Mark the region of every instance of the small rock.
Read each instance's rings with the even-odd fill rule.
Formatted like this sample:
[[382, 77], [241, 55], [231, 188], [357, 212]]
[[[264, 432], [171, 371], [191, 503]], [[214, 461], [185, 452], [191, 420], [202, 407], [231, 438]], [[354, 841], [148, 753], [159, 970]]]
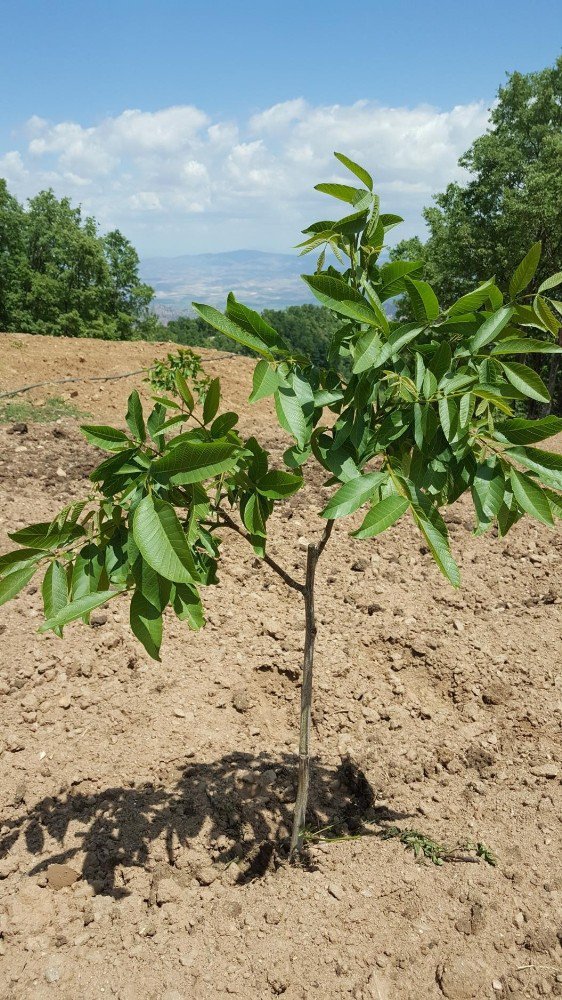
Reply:
[[175, 708], [173, 711], [173, 715], [178, 718], [184, 719], [186, 718], [186, 714], [183, 710], [179, 708]]
[[90, 619], [90, 624], [94, 627], [98, 627], [103, 625], [107, 623], [108, 617], [107, 612], [102, 610], [95, 610], [91, 612]]
[[70, 866], [65, 864], [55, 864], [48, 865], [46, 873], [48, 883], [53, 889], [58, 890], [73, 885], [80, 877], [80, 873], [75, 870]]
[[211, 864], [202, 868], [197, 872], [196, 877], [200, 885], [205, 886], [211, 885], [218, 877], [218, 872]]
[[331, 883], [328, 887], [328, 893], [336, 899], [341, 901], [344, 897], [344, 891], [341, 885], [335, 883]]
[[463, 622], [457, 619], [453, 621], [453, 626], [456, 631], [460, 633], [460, 632], [464, 631], [465, 626]]
[[495, 979], [492, 983], [492, 989], [497, 992], [502, 992], [503, 988], [502, 984], [500, 980]]
[[309, 541], [305, 536], [300, 536], [297, 541], [298, 548], [302, 551], [307, 551], [309, 543]]
[[60, 967], [54, 964], [49, 964], [46, 969], [44, 974], [45, 980], [49, 983], [54, 983], [59, 981], [61, 976]]
[[56, 474], [58, 478], [67, 478], [67, 473], [60, 467], [56, 469]]
[[246, 691], [238, 691], [233, 693], [232, 702], [233, 706], [238, 712], [243, 713], [248, 712], [252, 706], [252, 702]]
[[558, 767], [554, 764], [548, 763], [530, 769], [532, 775], [552, 779], [558, 777]]

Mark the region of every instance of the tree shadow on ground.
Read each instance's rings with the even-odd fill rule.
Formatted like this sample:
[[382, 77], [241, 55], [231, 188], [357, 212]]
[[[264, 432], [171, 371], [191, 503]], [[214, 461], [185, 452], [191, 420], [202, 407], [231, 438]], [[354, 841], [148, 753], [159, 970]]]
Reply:
[[[296, 760], [289, 754], [277, 759], [265, 754], [232, 753], [212, 763], [188, 763], [174, 787], [147, 783], [140, 787], [109, 787], [91, 794], [75, 790], [56, 797], [47, 797], [3, 822], [4, 833], [0, 838], [0, 858], [4, 857], [23, 834], [29, 854], [44, 855], [28, 874], [43, 872], [51, 863], [70, 863], [78, 854], [83, 858], [82, 875], [98, 892], [118, 897], [127, 893], [117, 885], [117, 868], [149, 865], [150, 844], [160, 839], [165, 845], [169, 865], [175, 864], [176, 845], [188, 846], [204, 831], [205, 847], [212, 843], [221, 845], [214, 857], [225, 864], [236, 859], [241, 871], [238, 881], [245, 882], [264, 874], [275, 856], [286, 857], [296, 789]], [[376, 796], [364, 773], [348, 758], [335, 768], [313, 764], [307, 824], [309, 831], [329, 828], [329, 836], [350, 836], [372, 831], [372, 823], [380, 825], [408, 817], [376, 805]], [[48, 847], [53, 840], [62, 847], [56, 855]]]

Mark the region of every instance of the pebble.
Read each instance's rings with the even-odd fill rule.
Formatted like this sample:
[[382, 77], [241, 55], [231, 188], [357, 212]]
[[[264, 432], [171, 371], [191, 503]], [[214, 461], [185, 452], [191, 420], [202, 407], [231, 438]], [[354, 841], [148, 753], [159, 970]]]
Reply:
[[80, 873], [67, 864], [57, 864], [49, 864], [46, 871], [46, 875], [48, 883], [53, 889], [58, 890], [73, 885], [80, 877]]
[[45, 971], [45, 980], [49, 983], [54, 983], [59, 981], [61, 976], [60, 969], [58, 966], [53, 964], [54, 965], [48, 965]]

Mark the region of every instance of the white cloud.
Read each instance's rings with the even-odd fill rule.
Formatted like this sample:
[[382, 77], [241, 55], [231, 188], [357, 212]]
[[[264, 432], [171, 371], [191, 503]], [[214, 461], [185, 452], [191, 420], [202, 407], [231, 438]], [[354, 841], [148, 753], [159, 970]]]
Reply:
[[26, 198], [47, 185], [83, 204], [84, 210], [95, 215], [103, 228], [119, 225], [144, 254], [196, 252], [247, 247], [288, 251], [298, 240], [301, 229], [312, 220], [326, 215], [329, 201], [311, 190], [318, 180], [345, 179], [345, 172], [332, 157], [333, 149], [341, 150], [371, 169], [386, 210], [404, 215], [407, 224], [398, 235], [422, 231], [421, 210], [435, 192], [460, 175], [457, 158], [486, 127], [488, 114], [483, 102], [440, 110], [424, 105], [411, 108], [383, 106], [364, 100], [351, 105], [313, 106], [299, 97], [265, 109], [245, 121], [214, 120], [202, 110], [189, 105], [175, 106], [152, 112], [130, 109], [94, 124], [51, 122], [33, 115], [23, 126], [21, 147], [0, 155], [0, 176], [6, 177], [14, 194]]

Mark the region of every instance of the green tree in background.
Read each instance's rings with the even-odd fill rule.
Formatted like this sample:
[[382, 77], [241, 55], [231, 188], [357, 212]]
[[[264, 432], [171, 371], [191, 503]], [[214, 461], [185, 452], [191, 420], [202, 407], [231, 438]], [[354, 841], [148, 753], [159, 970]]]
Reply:
[[143, 335], [155, 325], [148, 309], [154, 290], [140, 282], [138, 274], [139, 259], [135, 249], [118, 230], [100, 237], [94, 218], [82, 216], [81, 209], [73, 207], [68, 198], [57, 199], [52, 190], [43, 191], [29, 201], [26, 209], [8, 192], [5, 181], [0, 180], [0, 330], [59, 335], [101, 337], [107, 339], [129, 339]]
[[[562, 56], [554, 65], [536, 73], [510, 75], [505, 86], [499, 89], [496, 104], [491, 111], [489, 130], [476, 140], [458, 162], [469, 172], [468, 184], [451, 183], [423, 213], [430, 233], [425, 244], [417, 238], [403, 241], [391, 252], [391, 259], [423, 260], [424, 275], [442, 299], [450, 299], [462, 295], [477, 282], [493, 274], [499, 287], [507, 290], [512, 272], [532, 243], [542, 244], [540, 263], [529, 291], [529, 300], [547, 276], [562, 269]], [[546, 380], [558, 413], [562, 406], [562, 382], [559, 355], [554, 355], [546, 362], [540, 358], [537, 368]], [[560, 336], [562, 304], [559, 313], [543, 310], [544, 325], [556, 336]], [[405, 300], [398, 309], [406, 317], [408, 304]]]

